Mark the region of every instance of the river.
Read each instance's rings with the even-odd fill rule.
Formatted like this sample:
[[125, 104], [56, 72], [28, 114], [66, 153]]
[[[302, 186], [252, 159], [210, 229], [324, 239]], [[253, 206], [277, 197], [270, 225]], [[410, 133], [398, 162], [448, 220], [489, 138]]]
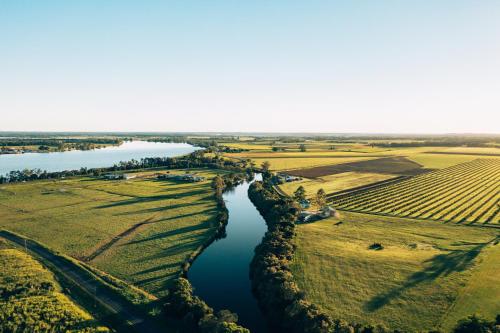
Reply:
[[111, 146], [103, 148], [83, 151], [79, 150], [75, 150], [62, 152], [14, 154], [0, 155], [0, 175], [4, 175], [10, 171], [28, 169], [38, 169], [45, 170], [49, 172], [79, 169], [83, 167], [90, 168], [109, 167], [121, 161], [127, 161], [133, 159], [137, 160], [147, 157], [171, 157], [178, 156], [190, 153], [198, 149], [191, 145], [184, 143], [161, 143], [142, 141], [129, 141], [117, 146]]
[[249, 198], [247, 193], [250, 182], [245, 182], [232, 190], [225, 192], [223, 196], [229, 213], [229, 219], [226, 229], [226, 237], [216, 241], [206, 248], [203, 252], [194, 262], [188, 272], [188, 277], [195, 290], [195, 294], [202, 298], [207, 304], [216, 310], [227, 309], [239, 315], [238, 323], [255, 333], [267, 331], [266, 322], [251, 291], [251, 282], [249, 278], [249, 266], [254, 254], [254, 249], [261, 241], [267, 229], [266, 223]]

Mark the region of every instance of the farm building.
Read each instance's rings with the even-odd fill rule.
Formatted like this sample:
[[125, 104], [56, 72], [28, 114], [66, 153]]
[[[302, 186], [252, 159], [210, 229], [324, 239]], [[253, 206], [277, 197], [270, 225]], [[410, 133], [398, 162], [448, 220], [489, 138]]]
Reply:
[[289, 182], [298, 181], [302, 179], [301, 177], [294, 176], [283, 173], [278, 173], [277, 175], [280, 180], [280, 181], [285, 182]]
[[299, 217], [299, 221], [305, 223], [312, 222], [327, 218], [333, 216], [335, 216], [336, 212], [337, 211], [333, 208], [329, 206], [324, 206], [318, 211], [307, 211], [305, 210], [300, 213]]
[[110, 180], [114, 180], [125, 179], [125, 180], [132, 179], [136, 177], [136, 175], [130, 174], [126, 174], [108, 173], [110, 174], [105, 174], [103, 177], [106, 179]]
[[206, 178], [192, 174], [163, 174], [158, 176], [158, 179], [167, 180], [185, 181], [190, 182], [199, 182], [204, 180]]

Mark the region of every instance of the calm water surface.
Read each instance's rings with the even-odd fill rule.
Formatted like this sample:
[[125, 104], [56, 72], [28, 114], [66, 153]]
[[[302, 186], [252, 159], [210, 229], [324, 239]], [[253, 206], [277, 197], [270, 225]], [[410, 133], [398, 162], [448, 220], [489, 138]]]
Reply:
[[64, 152], [42, 153], [35, 153], [0, 155], [0, 176], [14, 170], [33, 169], [39, 169], [51, 172], [58, 171], [79, 169], [82, 167], [92, 168], [103, 167], [109, 167], [121, 161], [125, 161], [147, 157], [169, 157], [178, 156], [190, 153], [198, 149], [191, 145], [183, 143], [160, 143], [141, 141], [125, 142], [119, 146], [108, 147], [94, 150], [82, 151], [77, 150]]
[[246, 182], [223, 195], [229, 212], [229, 220], [226, 229], [227, 236], [211, 244], [194, 262], [188, 273], [188, 277], [195, 289], [195, 294], [199, 296], [217, 311], [223, 309], [227, 309], [238, 314], [239, 319], [238, 323], [248, 328], [253, 332], [266, 332], [265, 320], [261, 313], [256, 300], [251, 292], [251, 283], [249, 277], [249, 266], [254, 254], [254, 249], [261, 241], [267, 229], [266, 223], [248, 197], [247, 192], [250, 183]]

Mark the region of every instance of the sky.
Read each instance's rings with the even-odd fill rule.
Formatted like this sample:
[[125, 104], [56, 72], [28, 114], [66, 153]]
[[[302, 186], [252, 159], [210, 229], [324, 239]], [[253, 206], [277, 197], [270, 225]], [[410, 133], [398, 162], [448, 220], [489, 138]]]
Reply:
[[500, 133], [500, 0], [430, 0], [414, 1], [360, 0], [330, 1], [307, 0], [239, 1], [205, 0], [157, 1], [97, 0], [53, 1], [0, 0], [0, 131], [186, 131], [368, 133]]

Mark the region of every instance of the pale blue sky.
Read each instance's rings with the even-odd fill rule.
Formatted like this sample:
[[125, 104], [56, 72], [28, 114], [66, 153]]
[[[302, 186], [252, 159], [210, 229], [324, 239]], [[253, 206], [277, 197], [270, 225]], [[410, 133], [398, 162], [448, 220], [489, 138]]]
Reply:
[[431, 133], [455, 132], [500, 133], [500, 0], [358, 1], [205, 1], [115, 1], [111, 0], [51, 1], [0, 0], [0, 130], [151, 131], [267, 131]]

